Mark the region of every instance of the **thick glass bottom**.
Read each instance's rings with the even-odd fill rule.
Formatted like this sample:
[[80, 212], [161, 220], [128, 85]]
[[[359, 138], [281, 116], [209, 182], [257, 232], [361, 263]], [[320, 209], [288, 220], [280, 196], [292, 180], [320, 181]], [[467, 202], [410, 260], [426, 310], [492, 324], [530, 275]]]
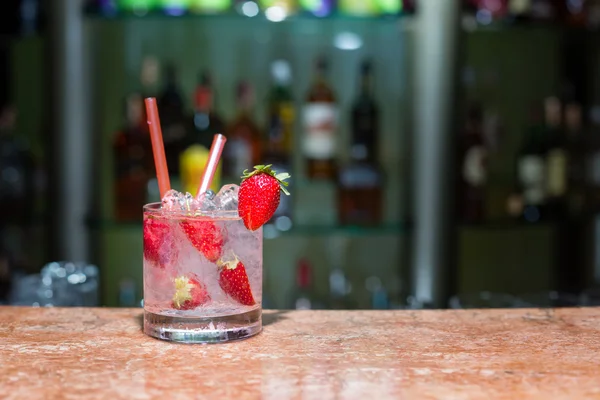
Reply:
[[189, 317], [167, 316], [144, 311], [144, 332], [148, 335], [163, 340], [184, 343], [219, 343], [245, 339], [260, 333], [262, 329], [262, 312], [261, 308], [243, 313], [224, 316], [199, 318]]

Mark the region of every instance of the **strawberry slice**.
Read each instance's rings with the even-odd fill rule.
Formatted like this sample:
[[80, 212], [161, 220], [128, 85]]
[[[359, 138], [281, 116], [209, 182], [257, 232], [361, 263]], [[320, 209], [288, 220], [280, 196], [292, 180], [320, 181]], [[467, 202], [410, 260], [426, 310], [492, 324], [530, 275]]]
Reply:
[[169, 257], [173, 257], [176, 250], [169, 225], [164, 221], [153, 217], [149, 217], [143, 220], [143, 237], [144, 257], [149, 261], [156, 263], [160, 268], [164, 268], [169, 263]]
[[287, 173], [278, 173], [271, 169], [271, 165], [257, 165], [252, 172], [244, 171], [242, 180], [239, 191], [238, 212], [243, 221], [246, 228], [253, 231], [259, 228], [271, 219], [278, 207], [280, 202], [280, 191], [289, 196], [289, 192], [285, 188], [289, 183], [284, 181], [291, 176]]
[[194, 273], [189, 276], [180, 276], [174, 279], [175, 293], [172, 300], [172, 307], [176, 309], [187, 310], [193, 309], [208, 302], [211, 299], [205, 286]]
[[223, 291], [241, 304], [250, 306], [256, 304], [252, 294], [248, 278], [244, 264], [236, 258], [232, 261], [226, 262], [219, 262], [219, 267], [221, 268], [219, 280], [219, 284]]
[[180, 223], [185, 233], [192, 245], [206, 257], [210, 262], [216, 262], [222, 254], [223, 245], [225, 240], [221, 230], [213, 221], [207, 220], [187, 220]]

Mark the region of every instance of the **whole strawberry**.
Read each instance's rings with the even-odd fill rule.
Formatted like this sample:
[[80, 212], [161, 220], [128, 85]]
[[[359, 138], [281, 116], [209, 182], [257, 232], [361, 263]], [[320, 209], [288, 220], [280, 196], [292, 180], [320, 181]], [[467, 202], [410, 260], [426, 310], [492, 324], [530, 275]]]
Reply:
[[143, 223], [143, 239], [144, 257], [149, 261], [154, 263], [161, 268], [164, 268], [169, 261], [169, 259], [174, 257], [175, 248], [173, 238], [168, 224], [163, 220], [153, 217], [147, 217]]
[[190, 220], [181, 221], [181, 225], [185, 233], [192, 245], [206, 257], [210, 262], [216, 262], [221, 255], [224, 242], [223, 234], [219, 226], [212, 221], [208, 220]]
[[255, 304], [248, 278], [244, 264], [236, 258], [232, 261], [218, 263], [221, 269], [219, 279], [219, 285], [225, 293], [241, 304], [250, 306]]
[[208, 302], [210, 297], [205, 286], [194, 273], [189, 276], [179, 276], [174, 280], [175, 292], [172, 301], [172, 307], [176, 309], [187, 310], [193, 309]]
[[252, 172], [244, 171], [239, 191], [238, 208], [238, 212], [243, 221], [246, 228], [253, 231], [259, 228], [271, 219], [279, 205], [281, 190], [287, 195], [289, 194], [285, 187], [289, 183], [284, 181], [291, 176], [287, 173], [278, 173], [271, 169], [271, 165], [257, 165]]

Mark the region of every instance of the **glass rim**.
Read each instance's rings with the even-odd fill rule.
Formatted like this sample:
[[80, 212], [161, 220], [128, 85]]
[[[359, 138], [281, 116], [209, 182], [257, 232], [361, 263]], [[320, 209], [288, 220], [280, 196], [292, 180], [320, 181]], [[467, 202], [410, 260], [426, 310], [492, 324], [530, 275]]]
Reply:
[[[182, 213], [175, 211], [166, 211], [165, 214], [166, 216], [173, 217], [208, 218], [219, 219], [225, 218], [232, 219], [241, 219], [237, 210], [219, 210], [203, 213], [195, 214], [191, 215]], [[143, 205], [143, 213], [149, 213], [155, 214], [162, 211], [162, 202], [154, 202]]]

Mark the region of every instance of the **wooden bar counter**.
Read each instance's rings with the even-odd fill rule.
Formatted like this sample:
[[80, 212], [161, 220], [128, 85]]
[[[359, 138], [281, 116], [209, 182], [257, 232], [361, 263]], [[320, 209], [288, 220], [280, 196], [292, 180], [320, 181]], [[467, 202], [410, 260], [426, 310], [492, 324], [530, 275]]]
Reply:
[[254, 338], [229, 344], [195, 345], [172, 344], [145, 336], [141, 331], [142, 309], [21, 308], [0, 306], [0, 399], [7, 399], [198, 399], [474, 399], [561, 399], [600, 398], [600, 308], [556, 309], [401, 311], [264, 311], [264, 332]]

